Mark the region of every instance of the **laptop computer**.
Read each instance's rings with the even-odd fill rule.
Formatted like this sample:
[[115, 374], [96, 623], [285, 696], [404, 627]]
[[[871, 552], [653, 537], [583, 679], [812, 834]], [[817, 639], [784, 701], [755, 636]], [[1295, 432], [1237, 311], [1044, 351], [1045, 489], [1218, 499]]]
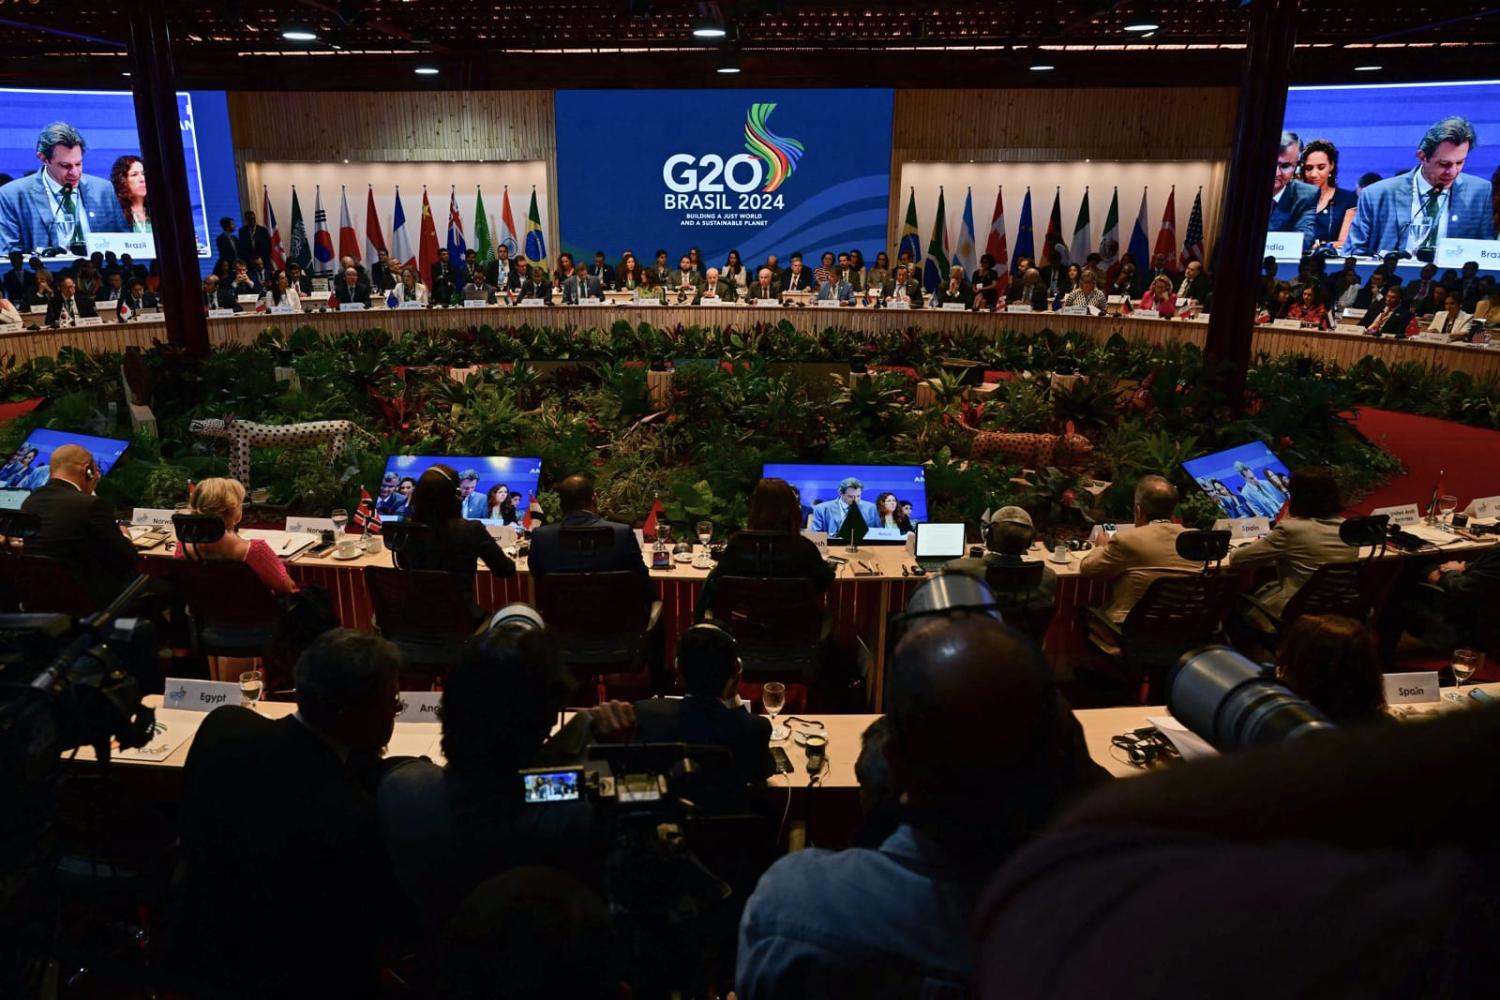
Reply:
[[917, 563], [929, 572], [941, 570], [949, 561], [963, 557], [965, 553], [965, 525], [961, 523], [944, 523], [924, 522], [916, 524], [915, 554]]

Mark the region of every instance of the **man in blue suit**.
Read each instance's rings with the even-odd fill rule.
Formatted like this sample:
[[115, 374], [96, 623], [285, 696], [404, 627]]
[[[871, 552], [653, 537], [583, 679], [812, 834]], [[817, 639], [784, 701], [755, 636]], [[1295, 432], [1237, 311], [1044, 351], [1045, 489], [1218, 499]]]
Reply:
[[1490, 181], [1461, 174], [1469, 153], [1478, 143], [1473, 124], [1456, 115], [1434, 123], [1423, 136], [1416, 152], [1417, 167], [1363, 188], [1360, 193], [1345, 252], [1369, 257], [1390, 250], [1427, 259], [1442, 240], [1458, 238], [1488, 240], [1496, 238], [1491, 201], [1492, 191]]
[[1295, 133], [1282, 131], [1272, 191], [1272, 206], [1267, 232], [1301, 232], [1304, 237], [1302, 250], [1305, 254], [1314, 236], [1318, 191], [1314, 186], [1293, 179], [1300, 157], [1300, 139]]
[[0, 187], [0, 252], [27, 251], [54, 246], [82, 249], [90, 232], [126, 232], [130, 230], [110, 181], [82, 173], [86, 144], [82, 136], [67, 123], [55, 122], [43, 128], [36, 142], [36, 155], [42, 166], [36, 174], [20, 177]]
[[813, 510], [811, 530], [817, 532], [825, 532], [830, 536], [839, 535], [849, 517], [851, 510], [857, 510], [864, 520], [866, 527], [876, 527], [880, 522], [874, 503], [861, 500], [863, 485], [858, 478], [850, 476], [842, 480], [839, 485], [839, 496], [835, 499], [820, 503]]
[[[654, 598], [645, 561], [632, 529], [628, 525], [604, 520], [598, 515], [593, 481], [585, 475], [573, 475], [559, 483], [557, 491], [563, 516], [559, 523], [540, 526], [531, 533], [528, 567], [530, 573], [539, 577], [552, 573], [569, 573], [627, 571], [639, 575], [644, 610], [648, 612]], [[613, 539], [609, 546], [587, 551], [562, 548], [562, 531], [572, 528], [609, 528]]]
[[478, 471], [471, 469], [467, 469], [461, 472], [459, 480], [459, 491], [462, 517], [474, 519], [483, 519], [489, 516], [486, 494], [477, 489], [479, 478]]

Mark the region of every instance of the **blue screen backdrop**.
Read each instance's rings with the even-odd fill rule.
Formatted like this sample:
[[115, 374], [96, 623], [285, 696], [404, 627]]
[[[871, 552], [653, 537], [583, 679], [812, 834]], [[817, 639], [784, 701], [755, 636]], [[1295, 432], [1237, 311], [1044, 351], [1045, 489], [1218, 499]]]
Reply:
[[[87, 144], [84, 160], [84, 173], [106, 180], [117, 156], [140, 153], [133, 98], [129, 91], [0, 90], [7, 112], [0, 124], [0, 173], [18, 178], [37, 173], [40, 165], [34, 152], [40, 130], [52, 121], [65, 121], [79, 131]], [[218, 217], [229, 216], [239, 222], [240, 212], [237, 177], [225, 95], [222, 91], [179, 92], [177, 96], [188, 179], [188, 195], [198, 242], [202, 273], [210, 272]]]
[[1288, 96], [1283, 128], [1298, 134], [1304, 148], [1309, 141], [1319, 138], [1330, 140], [1339, 150], [1338, 187], [1353, 190], [1362, 174], [1373, 171], [1387, 178], [1416, 166], [1415, 152], [1424, 133], [1434, 122], [1452, 115], [1465, 116], [1474, 126], [1479, 142], [1470, 152], [1463, 173], [1488, 181], [1500, 163], [1500, 81], [1481, 82], [1292, 88]]
[[[775, 253], [784, 268], [791, 251], [801, 251], [812, 265], [823, 250], [861, 249], [869, 262], [885, 246], [888, 218], [893, 92], [889, 89], [738, 89], [730, 90], [558, 91], [555, 97], [559, 217], [562, 248], [576, 256], [602, 250], [612, 262], [627, 248], [648, 266], [657, 248], [667, 248], [672, 268], [690, 247], [699, 247], [708, 266], [722, 266], [729, 249], [737, 249], [748, 267]], [[621, 114], [624, 100], [643, 113]]]

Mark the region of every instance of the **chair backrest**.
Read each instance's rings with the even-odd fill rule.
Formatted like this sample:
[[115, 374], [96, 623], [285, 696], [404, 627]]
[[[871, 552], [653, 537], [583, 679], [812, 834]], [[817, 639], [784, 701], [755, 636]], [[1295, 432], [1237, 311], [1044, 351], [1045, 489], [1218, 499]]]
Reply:
[[[587, 638], [600, 639], [629, 636], [638, 639], [645, 626], [647, 611], [643, 603], [641, 582], [638, 575], [627, 571], [549, 573], [533, 577], [538, 608], [549, 629], [565, 643], [570, 638]], [[609, 529], [604, 529], [606, 537], [613, 536]]]
[[[223, 538], [226, 529], [222, 519], [212, 515], [190, 514], [174, 514], [171, 519], [178, 542], [188, 545], [196, 545], [211, 544]], [[192, 550], [184, 549], [184, 555], [192, 558]]]
[[1285, 626], [1303, 615], [1341, 615], [1363, 622], [1371, 613], [1380, 581], [1365, 562], [1326, 563], [1319, 567], [1288, 601], [1282, 612], [1281, 619]]
[[611, 551], [614, 544], [614, 532], [612, 528], [597, 526], [576, 527], [562, 526], [559, 531], [559, 548], [561, 552], [592, 557]]
[[25, 513], [18, 510], [0, 510], [0, 537], [4, 537], [8, 543], [24, 543], [36, 537], [41, 531], [41, 521], [37, 515]]
[[268, 628], [273, 626], [280, 612], [276, 596], [245, 562], [237, 560], [211, 559], [200, 560], [183, 558], [172, 560], [171, 575], [176, 589], [183, 597], [193, 618], [200, 628]]
[[1233, 579], [1226, 575], [1164, 570], [1131, 570], [1130, 572], [1153, 572], [1157, 574], [1120, 626], [1125, 642], [1163, 642], [1177, 645], [1210, 641], [1218, 631], [1227, 611], [1232, 594]]
[[44, 612], [82, 616], [99, 610], [86, 589], [78, 585], [63, 562], [35, 555], [9, 554], [0, 563], [0, 567], [7, 575], [9, 587], [22, 610], [28, 612]]
[[424, 571], [368, 566], [362, 573], [379, 630], [386, 638], [399, 642], [404, 639], [427, 641], [448, 639], [463, 640], [473, 633], [475, 626], [468, 603], [460, 591], [458, 581], [448, 573], [440, 571]]
[[987, 565], [985, 569], [985, 581], [995, 596], [998, 603], [1013, 602], [1029, 598], [1041, 582], [1046, 565], [1039, 561], [1031, 561], [1015, 565]]
[[823, 598], [810, 579], [803, 577], [790, 578], [725, 576], [716, 581], [714, 619], [729, 630], [742, 645], [780, 646], [811, 645], [820, 639], [822, 627]]
[[392, 553], [394, 563], [398, 568], [403, 566], [402, 557], [411, 545], [423, 541], [431, 536], [431, 528], [427, 525], [410, 521], [395, 521], [381, 525], [385, 547]]
[[1357, 547], [1372, 546], [1371, 558], [1384, 554], [1389, 536], [1389, 515], [1383, 514], [1348, 518], [1339, 525], [1339, 538], [1347, 545]]
[[1227, 556], [1232, 535], [1229, 531], [1185, 530], [1177, 534], [1175, 541], [1175, 548], [1178, 555], [1186, 561], [1202, 563], [1206, 573], [1209, 563], [1220, 563]]

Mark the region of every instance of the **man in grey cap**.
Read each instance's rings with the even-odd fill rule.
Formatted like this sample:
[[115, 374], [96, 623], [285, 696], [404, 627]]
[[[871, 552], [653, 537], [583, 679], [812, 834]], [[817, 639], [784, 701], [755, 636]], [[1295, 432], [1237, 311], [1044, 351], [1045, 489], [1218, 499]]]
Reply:
[[[966, 558], [949, 562], [946, 572], [963, 572], [984, 581], [990, 567], [1019, 567], [1029, 562], [1024, 558], [1035, 537], [1034, 524], [1028, 512], [1019, 506], [1005, 506], [992, 514], [985, 530], [986, 554], [980, 558]], [[998, 598], [1007, 621], [1016, 613], [1026, 618], [1050, 612], [1054, 604], [1057, 573], [1043, 562], [1041, 575], [1034, 587], [1022, 589], [1006, 588], [1004, 594]], [[1023, 622], [1012, 622], [1024, 630]]]
[[383, 516], [404, 514], [407, 502], [407, 498], [398, 492], [399, 476], [394, 472], [388, 472], [383, 476], [375, 505], [377, 513]]

